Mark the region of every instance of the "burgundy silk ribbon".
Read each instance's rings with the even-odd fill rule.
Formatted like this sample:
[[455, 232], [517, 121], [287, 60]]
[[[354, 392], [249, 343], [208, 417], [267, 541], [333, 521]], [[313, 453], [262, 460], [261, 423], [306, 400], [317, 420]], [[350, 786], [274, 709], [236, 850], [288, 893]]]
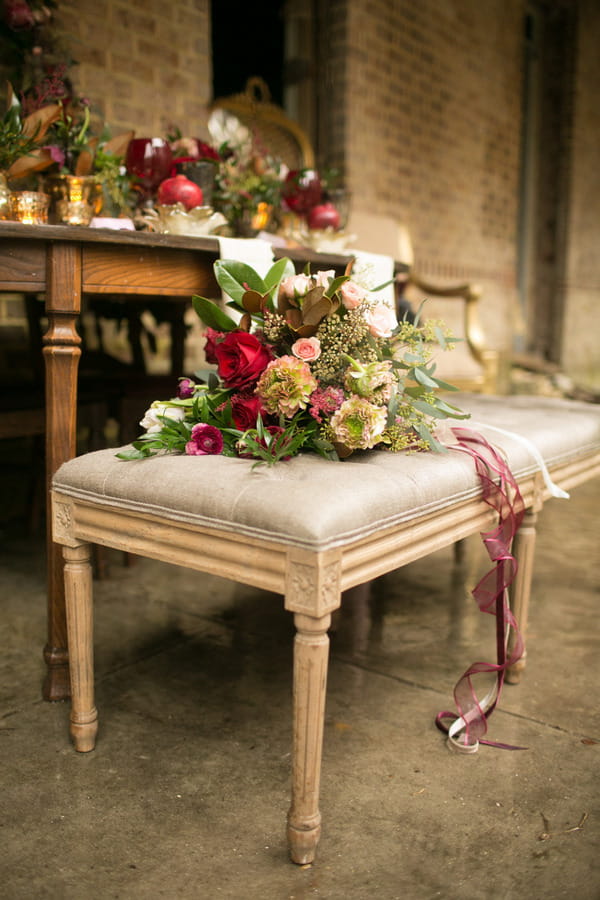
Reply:
[[[494, 566], [480, 581], [472, 592], [480, 610], [496, 617], [496, 663], [475, 662], [465, 671], [454, 689], [454, 697], [458, 714], [445, 710], [436, 716], [436, 726], [448, 735], [449, 744], [464, 752], [476, 752], [479, 743], [510, 749], [525, 749], [482, 739], [487, 730], [487, 721], [499, 701], [507, 669], [518, 661], [523, 654], [524, 644], [515, 619], [509, 607], [508, 588], [513, 581], [517, 570], [517, 562], [511, 552], [512, 541], [521, 523], [524, 512], [524, 503], [516, 481], [504, 459], [480, 434], [467, 428], [453, 426], [452, 431], [458, 442], [449, 448], [471, 455], [482, 486], [483, 500], [498, 513], [498, 525], [490, 531], [481, 534], [485, 547]], [[474, 676], [491, 674], [495, 677], [492, 686], [482, 700], [478, 698], [474, 685]], [[515, 633], [511, 654], [507, 655], [508, 637], [511, 627]]]

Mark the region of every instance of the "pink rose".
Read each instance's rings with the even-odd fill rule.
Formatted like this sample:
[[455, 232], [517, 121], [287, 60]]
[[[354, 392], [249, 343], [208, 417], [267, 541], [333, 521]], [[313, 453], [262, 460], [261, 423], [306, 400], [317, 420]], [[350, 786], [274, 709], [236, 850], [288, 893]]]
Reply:
[[308, 276], [303, 274], [289, 276], [282, 280], [279, 289], [279, 293], [288, 300], [292, 300], [305, 295], [310, 290], [313, 285], [312, 279]]
[[365, 310], [364, 317], [369, 327], [370, 333], [375, 337], [386, 338], [390, 337], [393, 331], [398, 325], [394, 310], [388, 306], [381, 303], [376, 306]]
[[297, 358], [308, 362], [316, 360], [321, 355], [321, 348], [319, 339], [315, 337], [310, 337], [308, 338], [300, 338], [291, 347], [292, 352]]
[[347, 310], [357, 309], [362, 304], [366, 297], [366, 293], [364, 289], [352, 281], [347, 281], [342, 284], [340, 290], [343, 304]]
[[323, 271], [318, 271], [315, 275], [315, 282], [317, 286], [321, 286], [327, 289], [331, 280], [335, 278], [335, 270], [331, 270]]

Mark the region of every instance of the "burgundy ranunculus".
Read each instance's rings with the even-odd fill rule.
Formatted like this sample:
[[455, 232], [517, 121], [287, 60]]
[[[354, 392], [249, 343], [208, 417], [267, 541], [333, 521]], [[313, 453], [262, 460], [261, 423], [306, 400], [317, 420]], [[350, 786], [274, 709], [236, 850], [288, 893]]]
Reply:
[[184, 377], [179, 379], [178, 391], [177, 394], [179, 398], [184, 399], [193, 397], [195, 390], [195, 383], [190, 379]]
[[239, 393], [231, 396], [230, 400], [231, 404], [233, 420], [237, 429], [243, 431], [256, 427], [256, 422], [259, 415], [263, 417], [268, 416], [262, 404], [260, 399], [257, 395], [248, 393]]
[[217, 455], [222, 453], [224, 444], [223, 437], [219, 429], [214, 426], [204, 423], [197, 423], [192, 429], [190, 439], [185, 446], [185, 451], [187, 455]]
[[206, 333], [205, 354], [206, 361], [211, 364], [217, 364], [217, 359], [215, 353], [215, 348], [217, 343], [224, 336], [222, 332], [217, 331], [211, 327], [207, 327]]
[[215, 345], [214, 350], [219, 375], [226, 387], [237, 389], [249, 388], [254, 386], [272, 358], [271, 350], [254, 335], [243, 331], [232, 331], [227, 334], [222, 341]]

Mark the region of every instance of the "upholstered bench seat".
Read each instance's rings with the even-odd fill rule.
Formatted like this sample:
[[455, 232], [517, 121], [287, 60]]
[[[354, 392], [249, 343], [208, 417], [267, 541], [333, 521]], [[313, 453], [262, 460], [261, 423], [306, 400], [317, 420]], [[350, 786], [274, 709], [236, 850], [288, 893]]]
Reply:
[[[320, 830], [318, 802], [330, 615], [341, 603], [341, 592], [490, 526], [494, 515], [482, 499], [480, 483], [471, 459], [464, 454], [364, 452], [337, 464], [309, 454], [269, 467], [246, 460], [219, 457], [162, 456], [124, 463], [111, 449], [73, 459], [58, 469], [53, 482], [53, 537], [64, 546], [67, 614], [73, 702], [71, 728], [77, 750], [86, 751], [94, 747], [97, 726], [93, 695], [91, 574], [88, 543], [98, 543], [212, 573], [284, 594], [286, 608], [295, 614], [293, 790], [287, 830], [293, 860], [299, 862], [312, 861]], [[555, 483], [566, 489], [600, 472], [600, 407], [550, 398], [461, 395], [455, 402], [473, 416], [467, 424], [502, 449], [520, 487], [528, 513], [515, 550], [520, 566], [513, 597], [514, 611], [524, 630], [531, 573], [535, 516], [548, 492], [537, 459], [516, 434], [530, 440], [544, 460]], [[496, 426], [514, 434], [504, 435], [485, 427]]]

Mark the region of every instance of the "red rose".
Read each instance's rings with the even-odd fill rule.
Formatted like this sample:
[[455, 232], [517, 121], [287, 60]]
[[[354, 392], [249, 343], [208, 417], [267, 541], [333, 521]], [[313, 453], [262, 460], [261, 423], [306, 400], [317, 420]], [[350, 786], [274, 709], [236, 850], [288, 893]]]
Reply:
[[217, 359], [215, 353], [216, 344], [223, 337], [223, 333], [218, 331], [208, 326], [206, 332], [205, 355], [206, 361], [211, 364], [217, 364]]
[[256, 422], [259, 415], [264, 419], [268, 415], [261, 402], [260, 398], [256, 394], [239, 393], [231, 396], [230, 400], [231, 404], [233, 418], [236, 428], [242, 431], [256, 427]]
[[272, 354], [269, 348], [258, 340], [255, 335], [242, 331], [232, 331], [227, 334], [222, 341], [215, 345], [214, 351], [219, 375], [226, 387], [240, 389], [253, 387], [272, 358]]

